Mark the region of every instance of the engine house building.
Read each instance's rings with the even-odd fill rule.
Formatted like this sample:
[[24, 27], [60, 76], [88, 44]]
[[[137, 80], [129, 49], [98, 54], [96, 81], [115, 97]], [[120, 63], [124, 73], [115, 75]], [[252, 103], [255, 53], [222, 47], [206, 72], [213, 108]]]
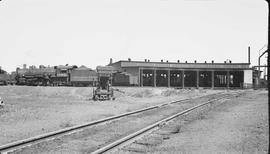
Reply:
[[190, 87], [223, 88], [252, 88], [253, 77], [252, 74], [252, 68], [249, 67], [250, 63], [233, 63], [230, 61], [226, 61], [223, 63], [214, 63], [214, 60], [210, 63], [205, 62], [203, 63], [197, 63], [195, 60], [194, 63], [190, 63], [186, 62], [182, 63], [178, 61], [176, 62], [162, 62], [151, 62], [145, 58], [145, 61], [131, 61], [131, 59], [126, 60], [128, 61], [122, 60], [114, 63], [110, 62], [109, 66], [112, 66], [121, 74], [125, 73], [129, 78], [122, 78], [128, 81], [120, 81], [123, 82], [127, 82], [131, 85], [143, 86], [164, 87], [179, 87], [181, 88]]

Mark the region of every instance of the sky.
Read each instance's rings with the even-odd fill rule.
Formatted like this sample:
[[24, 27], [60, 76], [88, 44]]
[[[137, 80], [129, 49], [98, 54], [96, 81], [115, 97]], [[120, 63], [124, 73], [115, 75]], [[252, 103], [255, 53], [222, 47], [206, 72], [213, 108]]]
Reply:
[[[236, 63], [248, 63], [248, 58], [247, 49], [251, 45], [251, 61], [252, 65], [258, 65], [258, 56], [267, 48], [262, 48], [267, 45], [268, 10], [266, 0], [75, 0], [2, 0], [0, 3], [0, 66], [8, 72], [15, 71], [16, 67], [22, 67], [24, 64], [37, 66], [42, 65], [48, 66], [63, 65], [67, 64], [80, 66], [83, 65], [94, 69], [99, 65], [107, 65], [111, 57], [114, 62], [131, 58], [131, 60], [142, 61], [146, 59], [153, 61], [167, 60], [174, 63], [178, 60], [192, 62], [201, 62], [214, 60], [216, 62], [223, 62], [228, 59]], [[261, 60], [263, 64], [267, 62], [265, 56]]]

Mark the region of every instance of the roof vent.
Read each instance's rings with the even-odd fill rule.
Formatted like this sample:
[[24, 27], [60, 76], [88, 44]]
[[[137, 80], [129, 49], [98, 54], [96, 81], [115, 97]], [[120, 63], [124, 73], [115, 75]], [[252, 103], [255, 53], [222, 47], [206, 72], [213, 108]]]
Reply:
[[147, 62], [147, 59], [145, 59], [145, 62]]
[[149, 62], [150, 62], [149, 58], [148, 61]]
[[223, 62], [226, 63], [226, 61]]
[[177, 63], [180, 63], [180, 60], [177, 60]]
[[168, 59], [166, 62], [168, 63]]
[[184, 62], [187, 63], [187, 61]]
[[232, 63], [231, 59], [229, 62], [230, 63]]
[[128, 58], [128, 61], [131, 61], [131, 58]]
[[207, 63], [207, 61], [204, 62]]
[[195, 63], [197, 63], [196, 59], [194, 62]]
[[161, 62], [163, 62], [163, 59], [161, 59]]
[[214, 60], [212, 60], [212, 63], [214, 63]]

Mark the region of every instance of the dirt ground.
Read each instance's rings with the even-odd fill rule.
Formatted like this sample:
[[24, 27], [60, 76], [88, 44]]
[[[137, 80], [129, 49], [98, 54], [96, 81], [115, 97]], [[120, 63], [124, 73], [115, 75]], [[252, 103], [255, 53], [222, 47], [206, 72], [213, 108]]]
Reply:
[[[131, 152], [126, 150], [124, 153], [137, 153], [139, 149], [144, 149], [139, 153], [167, 153], [180, 154], [210, 154], [214, 153], [223, 154], [264, 154], [268, 153], [269, 141], [268, 105], [267, 107], [268, 99], [268, 92], [266, 91], [256, 90], [258, 91], [252, 91], [247, 94], [232, 100], [225, 101], [219, 105], [214, 107], [210, 110], [202, 114], [201, 113], [190, 119], [181, 119], [175, 120], [171, 127], [170, 125], [150, 135], [145, 137], [136, 143], [131, 144], [125, 149], [136, 149]], [[163, 132], [167, 132], [169, 127], [178, 130], [173, 133], [163, 135]]]
[[114, 87], [118, 90], [115, 91], [116, 99], [115, 101], [93, 101], [89, 99], [92, 97], [92, 87], [40, 87], [18, 86], [0, 86], [0, 95], [3, 99], [5, 103], [5, 107], [0, 109], [0, 145], [6, 144], [11, 142], [60, 129], [111, 116], [126, 112], [158, 104], [164, 103], [167, 101], [172, 101], [215, 93], [221, 92], [226, 90], [183, 89], [185, 90], [171, 88], [131, 87]]

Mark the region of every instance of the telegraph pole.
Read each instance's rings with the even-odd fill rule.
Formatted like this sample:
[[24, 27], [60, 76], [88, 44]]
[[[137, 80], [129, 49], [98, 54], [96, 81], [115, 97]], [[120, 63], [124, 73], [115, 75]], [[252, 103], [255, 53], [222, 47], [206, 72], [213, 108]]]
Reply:
[[[269, 16], [270, 10], [269, 12], [270, 8], [270, 1], [269, 3], [270, 0], [266, 0], [266, 1], [268, 5], [268, 38], [267, 53], [267, 63], [268, 69], [270, 65], [269, 56], [269, 42], [270, 32], [269, 30], [270, 26], [269, 28], [270, 14]], [[268, 88], [269, 86], [269, 68], [267, 71], [267, 76]], [[269, 97], [269, 87], [268, 89], [268, 99]]]
[[[267, 65], [268, 67], [267, 72], [267, 76], [268, 90], [268, 102], [270, 97], [269, 96], [270, 89], [269, 91], [269, 75], [270, 77], [269, 72], [269, 68], [270, 64], [269, 57], [269, 41], [270, 33], [269, 28], [270, 28], [269, 24], [270, 18], [270, 4], [269, 0], [266, 0], [268, 4], [268, 38], [267, 53]], [[270, 107], [269, 108], [270, 110]]]
[[[268, 38], [267, 53], [267, 66], [268, 64], [267, 73], [267, 82], [268, 86], [267, 84], [268, 88], [268, 125], [270, 122], [270, 116], [269, 112], [270, 110], [270, 106], [269, 99], [270, 101], [269, 91], [270, 93], [269, 86], [269, 75], [270, 77], [269, 72], [269, 68], [270, 64], [269, 57], [269, 40], [270, 32], [269, 30], [270, 26], [269, 28], [270, 14], [270, 2], [269, 2], [270, 0], [266, 0], [266, 1], [268, 4]], [[270, 148], [269, 150], [268, 148], [268, 154], [269, 152]]]

